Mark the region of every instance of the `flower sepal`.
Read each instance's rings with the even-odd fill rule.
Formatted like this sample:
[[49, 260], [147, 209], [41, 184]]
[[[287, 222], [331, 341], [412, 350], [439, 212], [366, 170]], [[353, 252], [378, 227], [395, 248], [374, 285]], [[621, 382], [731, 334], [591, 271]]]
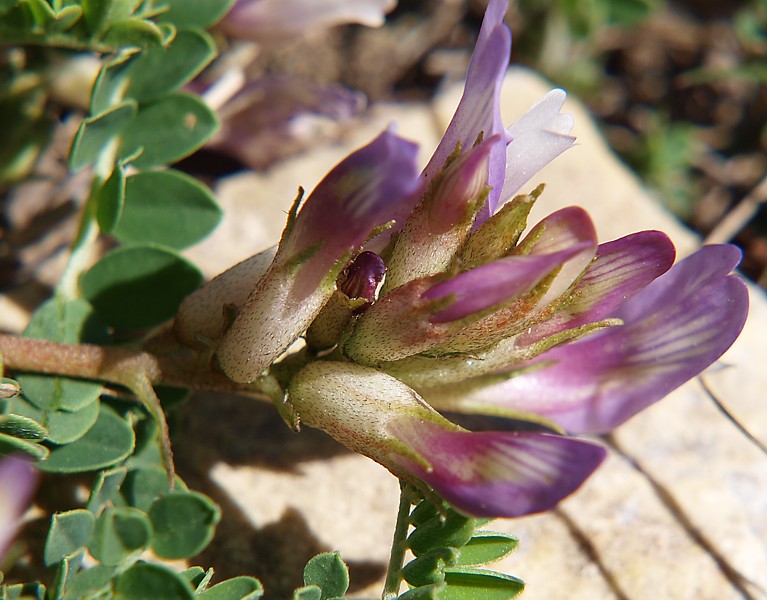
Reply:
[[529, 194], [515, 196], [513, 200], [507, 203], [495, 214], [481, 224], [468, 240], [460, 255], [461, 268], [467, 270], [479, 265], [510, 255], [516, 246], [527, 225], [527, 218], [536, 201], [543, 192], [545, 184], [541, 184]]

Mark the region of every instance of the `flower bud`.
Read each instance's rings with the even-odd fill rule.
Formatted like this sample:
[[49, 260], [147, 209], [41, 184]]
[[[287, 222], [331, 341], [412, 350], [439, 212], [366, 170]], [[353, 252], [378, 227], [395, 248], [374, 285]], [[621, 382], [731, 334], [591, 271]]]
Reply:
[[219, 364], [228, 376], [237, 382], [251, 382], [261, 375], [308, 327], [334, 292], [338, 276], [369, 238], [386, 226], [390, 219], [390, 211], [408, 202], [417, 184], [415, 157], [417, 146], [387, 131], [363, 148], [355, 152], [341, 162], [320, 182], [298, 213], [300, 196], [292, 210], [273, 262], [249, 297], [233, 324], [225, 334], [217, 352]]
[[248, 297], [268, 269], [275, 255], [276, 247], [272, 247], [241, 262], [219, 275], [185, 298], [180, 307], [173, 325], [173, 333], [179, 341], [191, 347], [214, 347], [245, 303]]
[[469, 235], [476, 216], [486, 201], [490, 153], [494, 146], [502, 144], [501, 136], [496, 135], [476, 146], [464, 154], [456, 156], [460, 151], [460, 145], [448, 160], [442, 171], [433, 178], [424, 196], [407, 221], [397, 241], [387, 267], [387, 277], [382, 293], [386, 293], [412, 280], [446, 271], [460, 251]]

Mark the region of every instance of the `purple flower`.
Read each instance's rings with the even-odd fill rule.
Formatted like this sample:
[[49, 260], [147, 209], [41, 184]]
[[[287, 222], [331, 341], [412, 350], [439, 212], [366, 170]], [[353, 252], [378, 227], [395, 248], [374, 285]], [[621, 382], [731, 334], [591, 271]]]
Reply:
[[489, 137], [499, 135], [498, 141], [490, 153], [488, 184], [492, 189], [477, 222], [481, 222], [496, 212], [497, 208], [508, 200], [540, 169], [571, 146], [575, 140], [569, 133], [573, 124], [573, 116], [559, 113], [565, 99], [565, 92], [557, 89], [550, 92], [523, 116], [504, 130], [500, 114], [500, 90], [508, 66], [511, 42], [510, 32], [503, 22], [509, 0], [491, 0], [486, 11], [476, 46], [469, 66], [463, 95], [444, 136], [422, 175], [428, 180], [439, 170], [458, 143], [465, 149], [471, 148], [479, 136]]
[[318, 185], [299, 210], [300, 197], [292, 210], [274, 259], [266, 272], [260, 278], [231, 326], [221, 340], [217, 354], [220, 365], [229, 377], [240, 382], [252, 382], [305, 331], [334, 292], [336, 280], [341, 272], [360, 251], [367, 240], [386, 227], [390, 219], [389, 214], [411, 195], [417, 183], [415, 156], [417, 149], [415, 145], [387, 131], [337, 165]]
[[357, 23], [373, 27], [383, 25], [384, 15], [395, 7], [397, 0], [237, 0], [234, 6], [219, 24], [219, 28], [231, 37], [259, 41], [284, 40], [304, 35], [314, 30], [323, 29], [346, 23]]
[[[732, 246], [707, 246], [674, 267], [675, 250], [666, 235], [650, 230], [599, 245], [592, 221], [583, 209], [571, 206], [549, 215], [525, 233], [529, 211], [543, 189], [506, 201], [541, 167], [572, 144], [570, 116], [559, 114], [565, 94], [555, 89], [505, 131], [500, 122], [498, 90], [508, 59], [510, 36], [502, 21], [507, 1], [491, 0], [469, 69], [465, 93], [442, 141], [420, 177], [414, 168], [415, 146], [388, 132], [344, 161], [321, 182], [300, 210], [295, 205], [273, 261], [265, 270], [253, 264], [237, 267], [209, 294], [197, 292], [208, 308], [189, 314], [183, 330], [188, 338], [210, 309], [222, 311], [221, 290], [240, 268], [255, 286], [220, 343], [216, 356], [227, 375], [239, 382], [253, 381], [269, 368], [286, 389], [283, 399], [305, 424], [321, 428], [351, 449], [371, 457], [427, 494], [439, 493], [463, 513], [478, 516], [516, 516], [547, 510], [578, 488], [605, 457], [602, 447], [564, 434], [609, 431], [706, 368], [730, 346], [742, 329], [748, 308], [745, 284], [731, 273], [741, 254]], [[548, 427], [548, 431], [469, 432], [450, 422], [438, 410], [512, 417]], [[283, 363], [274, 361], [298, 336], [306, 334], [307, 348]], [[396, 232], [386, 244], [370, 245], [373, 238], [389, 225]]]
[[18, 528], [20, 518], [28, 506], [37, 483], [38, 473], [30, 464], [22, 460], [11, 457], [7, 457], [0, 460], [0, 560], [4, 556]]

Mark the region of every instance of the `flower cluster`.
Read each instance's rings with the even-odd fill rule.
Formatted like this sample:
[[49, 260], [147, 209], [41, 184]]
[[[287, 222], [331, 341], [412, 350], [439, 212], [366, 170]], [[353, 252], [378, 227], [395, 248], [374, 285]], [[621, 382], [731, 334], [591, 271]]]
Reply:
[[[506, 129], [500, 119], [499, 90], [508, 62], [511, 35], [503, 22], [507, 0], [490, 0], [467, 76], [464, 94], [445, 135], [425, 169], [417, 173], [414, 145], [388, 131], [335, 167], [302, 205], [298, 197], [278, 247], [239, 264], [187, 299], [174, 326], [177, 336], [187, 344], [212, 346], [221, 369], [235, 382], [258, 382], [272, 376], [303, 423], [323, 429], [351, 449], [369, 456], [427, 493], [437, 492], [464, 513], [476, 516], [517, 516], [546, 510], [579, 487], [605, 457], [604, 447], [571, 435], [609, 431], [706, 368], [732, 344], [745, 322], [748, 296], [743, 282], [731, 274], [741, 255], [733, 246], [709, 246], [674, 266], [675, 250], [665, 234], [648, 230], [600, 245], [587, 212], [574, 206], [550, 215], [527, 231], [527, 217], [542, 188], [514, 197], [538, 170], [573, 144], [571, 116], [560, 113], [565, 93], [555, 89]], [[472, 433], [446, 419], [445, 412], [502, 416], [525, 426]], [[300, 335], [308, 344], [296, 354], [279, 359]]]

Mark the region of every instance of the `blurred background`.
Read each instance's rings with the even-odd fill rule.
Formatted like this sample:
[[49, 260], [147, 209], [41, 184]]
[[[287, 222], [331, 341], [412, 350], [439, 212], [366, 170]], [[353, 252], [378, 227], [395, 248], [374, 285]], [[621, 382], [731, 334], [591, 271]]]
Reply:
[[[743, 273], [767, 288], [767, 213], [762, 206], [767, 196], [767, 0], [511, 0], [507, 21], [513, 32], [512, 63], [529, 67], [583, 100], [595, 116], [604, 136], [622, 159], [633, 168], [660, 201], [708, 242], [735, 241], [744, 251]], [[312, 26], [284, 32], [269, 25], [247, 32], [225, 21], [214, 31], [223, 53], [193, 85], [219, 109], [224, 128], [214, 142], [179, 166], [213, 184], [218, 177], [247, 168], [263, 170], [276, 160], [342, 133], [371, 102], [428, 100], [439, 87], [463, 78], [487, 0], [390, 0], [385, 25], [375, 28], [362, 25]], [[96, 57], [56, 48], [5, 48], [0, 53], [0, 114], [6, 131], [0, 155], [0, 193], [23, 181], [0, 199], [0, 288], [34, 277], [40, 267], [61, 249], [75, 218], [78, 181], [69, 177], [62, 163], [75, 127], [86, 110], [90, 84], [97, 68]], [[46, 297], [49, 284], [43, 276], [38, 297]], [[60, 233], [53, 240], [41, 241], [54, 228]]]

